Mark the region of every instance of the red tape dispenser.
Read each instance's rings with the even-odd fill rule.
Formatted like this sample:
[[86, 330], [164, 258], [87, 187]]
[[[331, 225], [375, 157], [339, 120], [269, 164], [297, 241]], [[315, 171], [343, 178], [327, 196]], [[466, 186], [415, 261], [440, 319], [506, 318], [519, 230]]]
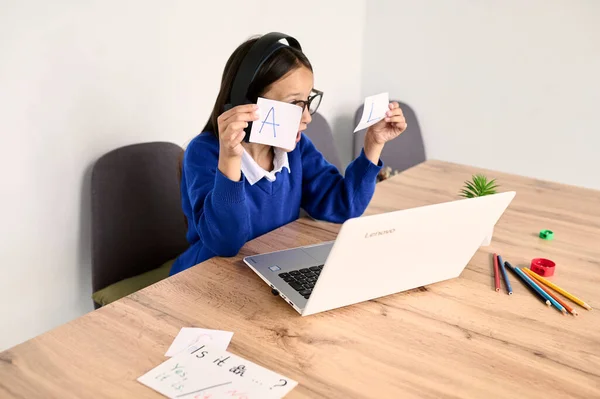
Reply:
[[531, 261], [530, 269], [534, 272], [541, 276], [548, 277], [554, 275], [556, 263], [548, 259], [542, 258], [536, 258]]

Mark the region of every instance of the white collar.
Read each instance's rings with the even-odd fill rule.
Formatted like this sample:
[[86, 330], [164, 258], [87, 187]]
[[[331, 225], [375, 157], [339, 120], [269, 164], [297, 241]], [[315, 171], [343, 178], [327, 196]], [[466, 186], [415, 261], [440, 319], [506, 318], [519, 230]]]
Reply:
[[273, 170], [272, 172], [267, 171], [258, 165], [254, 159], [244, 150], [242, 157], [241, 170], [248, 182], [253, 185], [264, 177], [268, 180], [272, 182], [276, 180], [276, 173], [281, 172], [286, 167], [290, 173], [291, 172], [288, 159], [288, 153], [279, 148], [274, 147]]

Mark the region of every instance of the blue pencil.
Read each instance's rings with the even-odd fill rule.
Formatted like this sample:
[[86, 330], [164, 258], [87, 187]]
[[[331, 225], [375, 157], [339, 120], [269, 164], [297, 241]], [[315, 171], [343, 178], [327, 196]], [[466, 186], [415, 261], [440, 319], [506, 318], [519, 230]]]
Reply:
[[529, 282], [535, 286], [534, 289], [539, 290], [540, 294], [550, 301], [553, 306], [564, 314], [568, 314], [565, 308], [538, 286], [538, 284], [534, 281], [525, 273], [519, 268], [516, 269], [522, 274], [525, 279], [529, 280]]
[[500, 266], [503, 277], [508, 293], [508, 295], [512, 295], [513, 293], [511, 285], [509, 279], [508, 274], [505, 267], [504, 262], [501, 256], [497, 254], [498, 258], [498, 262]]
[[521, 270], [517, 267], [513, 267], [509, 262], [505, 262], [506, 265], [510, 267], [529, 285], [541, 296], [553, 305], [560, 311], [564, 314], [567, 314], [566, 309], [561, 305], [557, 302], [545, 292], [528, 276]]
[[514, 273], [518, 278], [518, 280], [521, 280], [524, 286], [531, 292], [533, 296], [537, 298], [550, 307], [551, 305], [550, 301], [546, 300], [544, 296], [543, 298], [532, 286], [530, 286], [528, 282], [522, 278], [520, 274], [515, 270], [516, 268], [511, 265], [508, 261], [503, 262], [505, 263], [506, 267]]

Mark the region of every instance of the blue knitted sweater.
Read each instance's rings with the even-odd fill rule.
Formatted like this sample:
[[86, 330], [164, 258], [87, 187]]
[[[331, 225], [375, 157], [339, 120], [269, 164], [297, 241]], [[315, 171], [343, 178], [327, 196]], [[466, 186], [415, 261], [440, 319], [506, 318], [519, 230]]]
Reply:
[[189, 145], [184, 154], [181, 185], [182, 207], [188, 222], [187, 239], [191, 246], [178, 257], [171, 269], [171, 275], [216, 256], [230, 257], [235, 256], [246, 242], [297, 219], [301, 207], [316, 219], [338, 223], [360, 216], [365, 210], [371, 199], [375, 189], [376, 177], [382, 166], [381, 160], [377, 166], [367, 159], [363, 151], [347, 168], [343, 177], [336, 167], [329, 163], [304, 133], [294, 150], [288, 153], [290, 171], [285, 168], [276, 174], [276, 180], [272, 182], [264, 178], [251, 186], [244, 177], [238, 182], [231, 181], [218, 170], [219, 141], [211, 132], [204, 132], [196, 137]]

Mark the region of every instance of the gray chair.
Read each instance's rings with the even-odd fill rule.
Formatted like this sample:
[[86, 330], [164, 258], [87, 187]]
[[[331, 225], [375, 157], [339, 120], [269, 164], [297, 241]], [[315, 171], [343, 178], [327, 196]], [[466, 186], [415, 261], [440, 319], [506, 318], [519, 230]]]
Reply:
[[336, 166], [339, 171], [343, 172], [342, 164], [336, 149], [331, 128], [325, 118], [318, 112], [312, 115], [312, 121], [304, 132], [308, 136], [315, 146], [329, 162]]
[[[415, 112], [411, 107], [404, 103], [398, 101], [407, 122], [407, 129], [396, 139], [386, 144], [381, 155], [381, 159], [385, 165], [401, 172], [426, 160], [425, 150], [420, 128]], [[355, 157], [359, 155], [364, 143], [365, 129], [354, 134], [354, 153]], [[358, 125], [361, 117], [364, 105], [361, 105], [355, 113], [355, 122], [354, 126]]]
[[124, 279], [135, 276], [156, 268], [183, 252], [188, 246], [186, 239], [186, 223], [181, 207], [180, 194], [179, 161], [184, 149], [174, 144], [165, 142], [153, 142], [127, 146], [111, 151], [100, 158], [93, 167], [91, 180], [92, 200], [92, 287], [94, 292]]
[[[312, 121], [304, 132], [308, 136], [315, 146], [331, 164], [333, 164], [339, 171], [343, 173], [343, 167], [335, 146], [332, 130], [328, 122], [319, 112], [312, 115]], [[300, 218], [308, 216], [307, 212], [301, 209]]]

